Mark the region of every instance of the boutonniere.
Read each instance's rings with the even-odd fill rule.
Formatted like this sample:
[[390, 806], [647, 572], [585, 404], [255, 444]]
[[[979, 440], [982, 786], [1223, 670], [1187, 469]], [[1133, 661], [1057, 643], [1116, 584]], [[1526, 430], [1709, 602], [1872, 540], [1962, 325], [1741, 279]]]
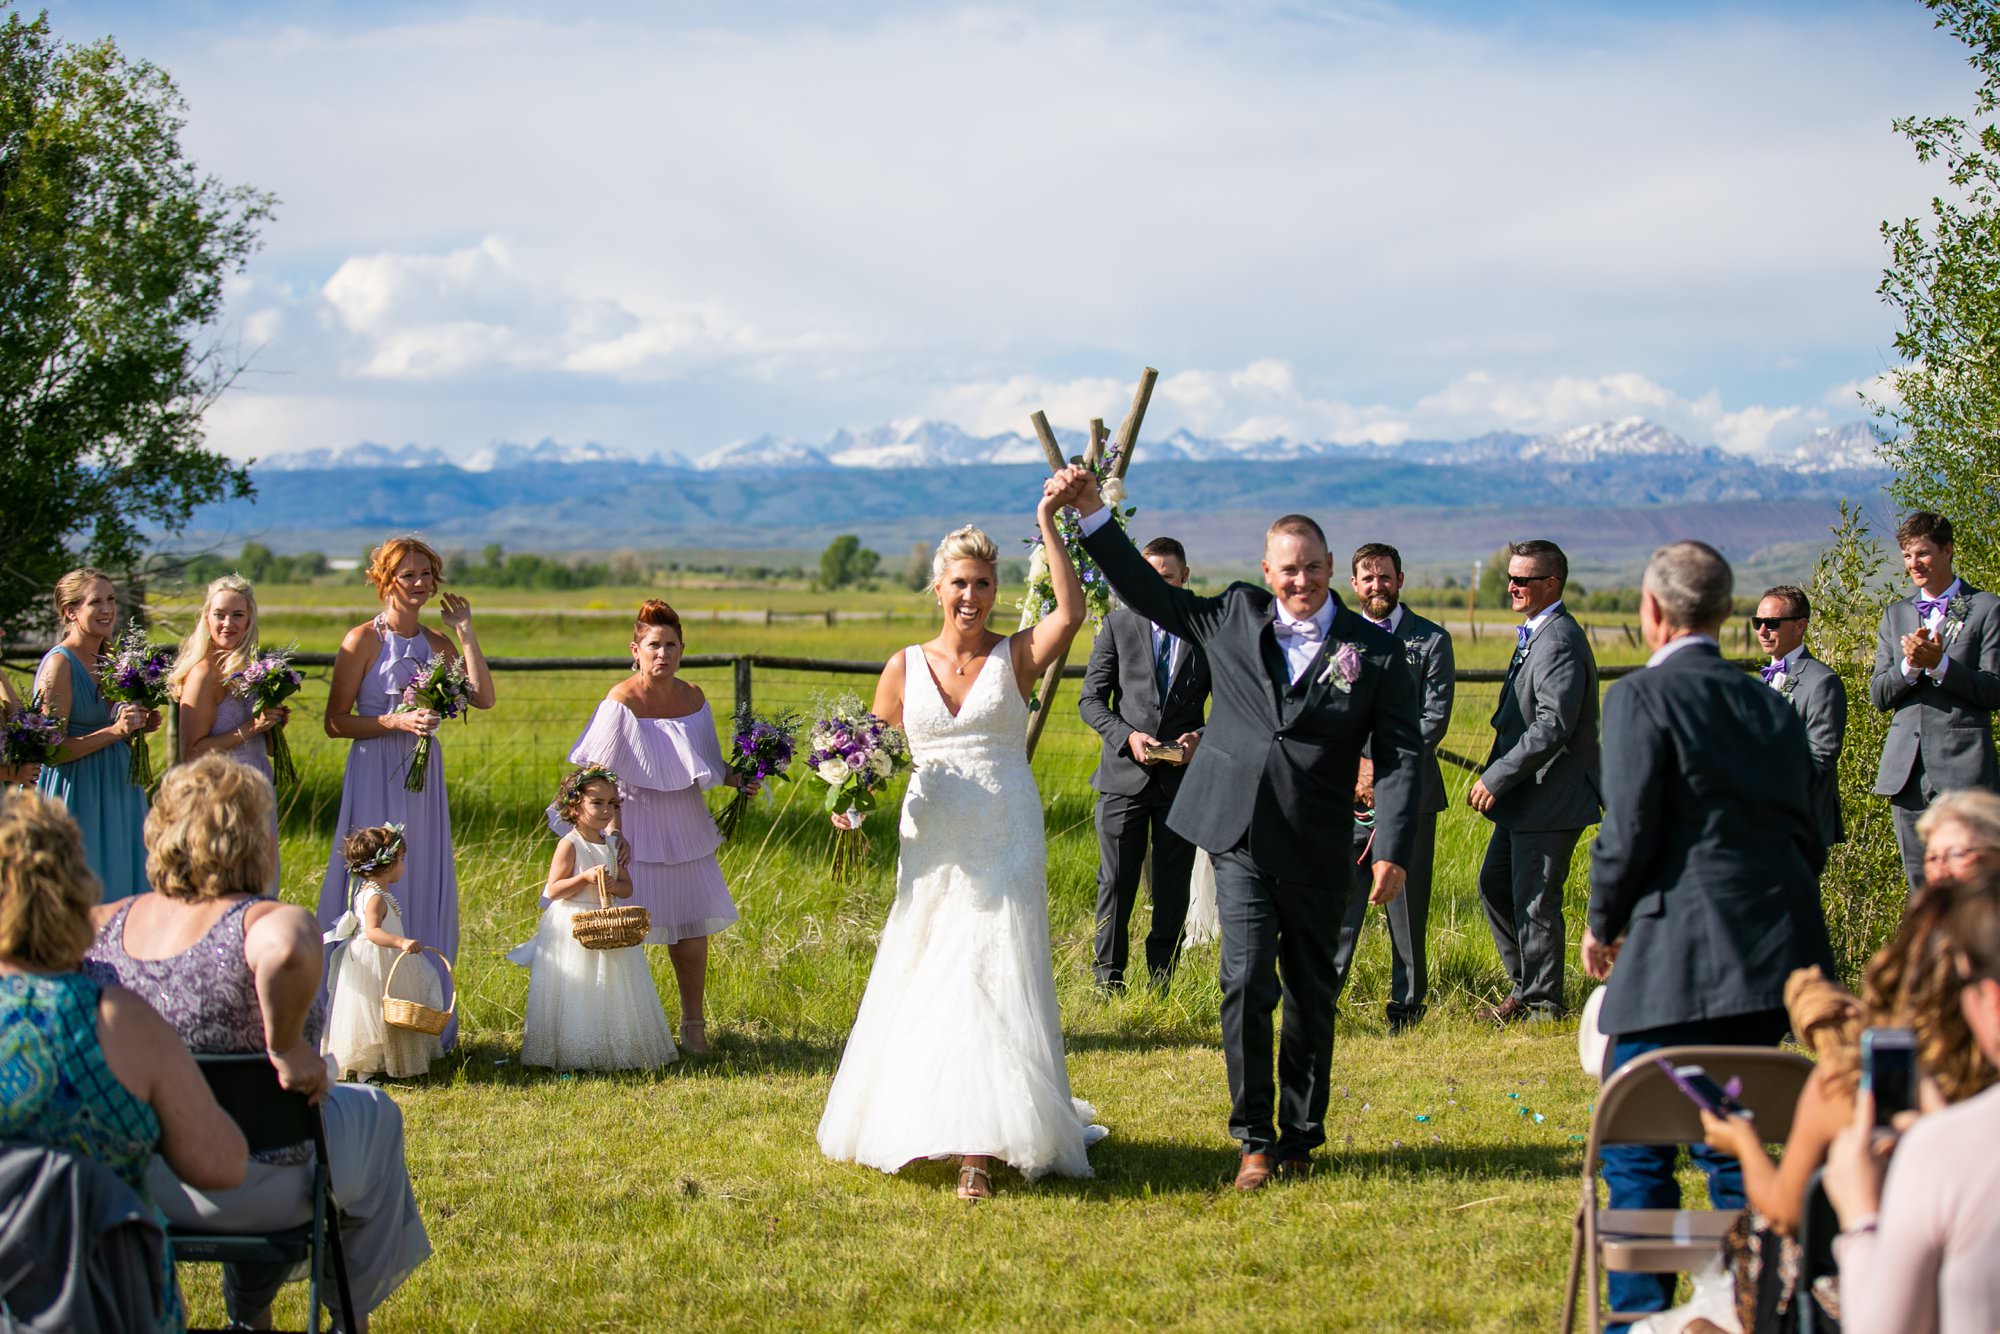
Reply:
[[1948, 646], [1956, 639], [1963, 628], [1969, 612], [1969, 599], [1961, 592], [1951, 598], [1947, 606], [1944, 620], [1940, 628], [1939, 640], [1943, 645]]
[[1774, 687], [1783, 698], [1790, 700], [1796, 691], [1798, 684], [1797, 676], [1782, 671], [1773, 682]]
[[1317, 679], [1319, 684], [1331, 686], [1343, 694], [1348, 694], [1361, 673], [1362, 661], [1358, 648], [1352, 642], [1342, 642], [1334, 652]]

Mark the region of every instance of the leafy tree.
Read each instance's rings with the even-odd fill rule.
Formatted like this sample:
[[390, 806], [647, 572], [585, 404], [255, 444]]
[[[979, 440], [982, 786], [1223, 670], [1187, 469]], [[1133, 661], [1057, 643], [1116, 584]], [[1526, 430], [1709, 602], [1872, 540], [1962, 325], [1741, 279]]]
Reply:
[[866, 582], [874, 576], [880, 564], [879, 553], [861, 546], [857, 536], [847, 534], [837, 536], [821, 555], [819, 581], [822, 587], [830, 590]]
[[1939, 27], [1962, 41], [1981, 82], [1974, 98], [1974, 123], [1951, 116], [1910, 116], [1894, 123], [1922, 161], [1945, 167], [1948, 191], [1933, 199], [1928, 219], [1909, 218], [1881, 226], [1892, 257], [1877, 291], [1903, 320], [1894, 344], [1901, 362], [1893, 375], [1895, 393], [1875, 407], [1894, 432], [1882, 453], [1897, 475], [1889, 490], [1900, 506], [1943, 512], [1953, 520], [1956, 564], [1972, 581], [1989, 587], [2000, 571], [2000, 127], [1993, 122], [2000, 105], [2000, 12], [1990, 0], [1923, 0]]
[[902, 581], [911, 591], [921, 592], [929, 587], [932, 577], [932, 551], [925, 543], [918, 542], [913, 544], [906, 558]]
[[29, 22], [9, 11], [0, 27], [0, 494], [7, 497], [8, 522], [0, 528], [0, 635], [20, 635], [42, 614], [45, 591], [64, 569], [82, 561], [128, 572], [143, 555], [142, 524], [178, 530], [200, 504], [252, 494], [247, 470], [203, 448], [202, 415], [237, 371], [213, 339], [226, 281], [257, 247], [257, 226], [272, 216], [273, 197], [201, 175], [180, 149], [184, 105], [167, 73], [144, 61], [128, 61], [109, 39], [81, 46], [55, 38], [44, 14]]

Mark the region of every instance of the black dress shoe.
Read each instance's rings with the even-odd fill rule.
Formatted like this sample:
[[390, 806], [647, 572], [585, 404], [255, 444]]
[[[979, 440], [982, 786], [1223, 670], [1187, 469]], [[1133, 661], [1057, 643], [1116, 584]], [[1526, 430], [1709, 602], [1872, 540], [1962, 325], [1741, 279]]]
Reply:
[[1289, 1181], [1304, 1180], [1311, 1175], [1314, 1165], [1310, 1155], [1294, 1155], [1280, 1158], [1276, 1166], [1276, 1173], [1279, 1178]]

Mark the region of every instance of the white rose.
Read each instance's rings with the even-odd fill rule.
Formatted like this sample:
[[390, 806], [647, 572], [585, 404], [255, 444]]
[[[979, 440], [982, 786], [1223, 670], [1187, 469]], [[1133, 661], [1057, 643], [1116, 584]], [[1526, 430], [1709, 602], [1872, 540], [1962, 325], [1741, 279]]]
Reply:
[[1126, 489], [1121, 479], [1114, 477], [1104, 481], [1099, 487], [1101, 500], [1108, 506], [1117, 506], [1126, 499]]
[[846, 780], [849, 772], [845, 761], [839, 757], [832, 757], [821, 762], [816, 771], [821, 778], [831, 784], [840, 784]]
[[870, 756], [869, 767], [878, 777], [887, 778], [892, 770], [892, 761], [890, 755], [885, 751], [879, 750]]

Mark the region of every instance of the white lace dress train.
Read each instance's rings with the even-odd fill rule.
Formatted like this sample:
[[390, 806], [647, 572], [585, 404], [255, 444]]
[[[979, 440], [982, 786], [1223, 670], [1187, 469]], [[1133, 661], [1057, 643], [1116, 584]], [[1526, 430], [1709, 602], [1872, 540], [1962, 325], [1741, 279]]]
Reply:
[[818, 1127], [818, 1143], [826, 1156], [894, 1172], [912, 1160], [968, 1154], [995, 1155], [1031, 1179], [1046, 1173], [1088, 1178], [1087, 1145], [1103, 1135], [1090, 1106], [1071, 1098], [1049, 949], [1043, 809], [1025, 751], [1026, 708], [1014, 680], [1009, 643], [1004, 641], [984, 661], [958, 716], [949, 714], [920, 649], [907, 649], [904, 720], [916, 765], [902, 808], [897, 888], [865, 993]]

